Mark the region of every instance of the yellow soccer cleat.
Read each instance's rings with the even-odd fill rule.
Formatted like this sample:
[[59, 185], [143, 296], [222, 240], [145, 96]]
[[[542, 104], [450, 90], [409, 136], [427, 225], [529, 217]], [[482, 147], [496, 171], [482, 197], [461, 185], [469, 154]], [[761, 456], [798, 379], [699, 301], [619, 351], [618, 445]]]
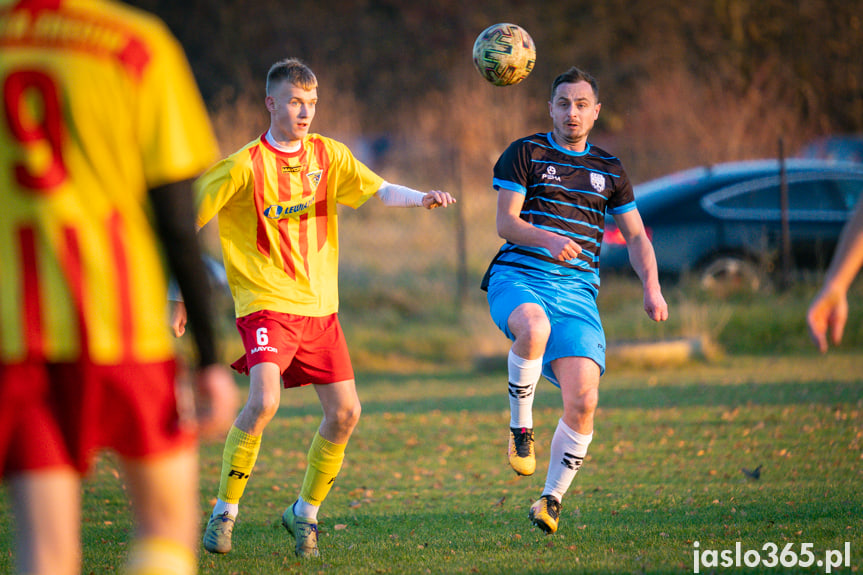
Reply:
[[282, 516], [282, 524], [296, 540], [295, 553], [298, 557], [305, 558], [310, 558], [319, 557], [320, 553], [317, 544], [317, 522], [307, 518], [299, 517], [294, 514], [294, 504], [286, 509]]
[[544, 495], [532, 505], [529, 512], [529, 517], [533, 524], [548, 534], [552, 534], [556, 532], [558, 524], [561, 507], [561, 503], [556, 500], [552, 495]]
[[510, 435], [508, 447], [508, 454], [509, 464], [518, 475], [527, 476], [531, 475], [535, 472], [536, 464], [533, 429], [525, 428], [510, 428]]

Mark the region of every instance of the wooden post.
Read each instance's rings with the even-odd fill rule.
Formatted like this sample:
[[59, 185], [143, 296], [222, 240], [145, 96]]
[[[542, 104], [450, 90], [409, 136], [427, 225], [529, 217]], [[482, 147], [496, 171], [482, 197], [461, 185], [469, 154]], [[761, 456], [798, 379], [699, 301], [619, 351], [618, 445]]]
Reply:
[[788, 187], [784, 153], [784, 140], [780, 137], [778, 142], [780, 170], [780, 196], [781, 218], [781, 239], [782, 261], [782, 288], [787, 289], [791, 287], [792, 279], [792, 260], [789, 215], [789, 206]]

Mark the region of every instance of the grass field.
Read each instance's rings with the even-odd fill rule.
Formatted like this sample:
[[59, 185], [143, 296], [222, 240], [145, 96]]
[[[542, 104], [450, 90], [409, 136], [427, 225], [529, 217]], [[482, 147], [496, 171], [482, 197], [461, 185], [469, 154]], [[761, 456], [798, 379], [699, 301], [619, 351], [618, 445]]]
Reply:
[[[507, 413], [504, 372], [445, 371], [428, 375], [357, 373], [364, 414], [349, 449], [345, 466], [320, 516], [322, 559], [303, 564], [293, 557], [290, 537], [279, 524], [280, 511], [295, 498], [305, 465], [304, 452], [320, 416], [313, 390], [285, 391], [279, 416], [267, 430], [259, 462], [246, 493], [235, 534], [235, 551], [227, 556], [202, 556], [202, 573], [259, 574], [294, 572], [354, 573], [692, 573], [694, 542], [702, 549], [760, 549], [769, 542], [798, 551], [808, 542], [818, 557], [849, 542], [853, 567], [832, 572], [856, 572], [861, 563], [863, 504], [859, 486], [863, 480], [863, 353], [836, 353], [825, 358], [735, 356], [712, 363], [644, 370], [620, 366], [604, 377], [595, 438], [585, 464], [564, 501], [560, 531], [549, 537], [529, 525], [526, 509], [542, 490], [544, 470], [529, 478], [516, 477], [505, 461]], [[112, 456], [104, 456], [87, 482], [84, 497], [85, 573], [111, 573], [123, 558], [131, 527], [126, 501]], [[543, 380], [536, 399], [536, 429], [541, 469], [560, 410], [557, 389]], [[208, 507], [217, 487], [221, 445], [206, 445], [202, 453], [202, 506]], [[11, 533], [7, 505], [0, 506], [0, 572], [10, 572]], [[760, 479], [750, 479], [740, 470], [761, 467]], [[795, 572], [781, 567], [746, 572]], [[701, 567], [702, 572], [734, 571]], [[813, 567], [796, 572], [821, 573]]]
[[[602, 384], [595, 437], [584, 465], [565, 500], [558, 534], [547, 536], [528, 524], [527, 509], [543, 488], [550, 439], [560, 414], [559, 391], [543, 379], [538, 390], [535, 412], [539, 469], [535, 476], [519, 479], [508, 467], [505, 455], [508, 419], [504, 352], [509, 345], [489, 320], [480, 291], [473, 289], [467, 306], [459, 310], [453, 303], [451, 255], [445, 248], [399, 266], [390, 260], [423, 248], [393, 241], [399, 235], [386, 226], [411, 225], [417, 240], [438, 243], [432, 224], [403, 212], [399, 221], [375, 220], [376, 232], [360, 250], [363, 225], [355, 216], [343, 239], [348, 255], [342, 271], [342, 317], [357, 375], [363, 415], [348, 450], [345, 466], [320, 514], [322, 559], [300, 564], [293, 554], [292, 540], [279, 523], [280, 512], [295, 499], [304, 471], [306, 450], [321, 415], [313, 389], [284, 392], [280, 412], [266, 431], [259, 461], [248, 487], [235, 533], [235, 551], [226, 556], [202, 555], [200, 572], [216, 574], [335, 573], [377, 574], [468, 573], [693, 573], [695, 549], [705, 558], [701, 573], [824, 573], [826, 567], [734, 569], [710, 565], [710, 550], [762, 550], [771, 544], [799, 553], [809, 547], [822, 564], [828, 550], [851, 550], [850, 566], [832, 572], [859, 572], [863, 566], [863, 310], [863, 282], [857, 281], [843, 346], [819, 357], [807, 339], [804, 316], [818, 283], [805, 281], [789, 291], [714, 299], [684, 283], [665, 287], [672, 317], [660, 326], [643, 317], [640, 287], [627, 278], [604, 278], [599, 303], [609, 342], [704, 337], [719, 351], [709, 357], [661, 366], [631, 365], [611, 356]], [[130, 514], [114, 457], [103, 455], [84, 486], [84, 573], [112, 573], [122, 564], [131, 531]], [[217, 487], [222, 445], [210, 444], [202, 447], [202, 509], [209, 510]], [[5, 489], [0, 485], [0, 574], [12, 570], [12, 526]], [[226, 362], [239, 352], [231, 320], [226, 318]], [[477, 285], [487, 253], [470, 260], [471, 285]], [[760, 467], [759, 480], [742, 472]]]

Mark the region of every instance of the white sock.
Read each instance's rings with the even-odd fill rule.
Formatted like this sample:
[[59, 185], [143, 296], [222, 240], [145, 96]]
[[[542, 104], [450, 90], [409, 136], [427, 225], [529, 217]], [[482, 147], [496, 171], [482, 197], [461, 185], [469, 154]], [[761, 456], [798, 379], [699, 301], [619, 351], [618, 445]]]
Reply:
[[537, 384], [540, 378], [542, 367], [542, 358], [530, 360], [519, 357], [510, 349], [508, 357], [508, 389], [511, 415], [510, 428], [533, 428], [532, 409]]
[[317, 516], [320, 506], [313, 505], [303, 500], [304, 499], [300, 495], [294, 505], [294, 515], [308, 519], [317, 520]]
[[218, 498], [211, 515], [213, 517], [220, 515], [227, 511], [229, 516], [236, 518], [238, 514], [238, 503], [228, 503]]
[[576, 432], [567, 426], [561, 418], [555, 431], [551, 444], [551, 451], [548, 471], [545, 486], [542, 495], [552, 495], [560, 502], [571, 484], [586, 455], [588, 447], [593, 437], [593, 433], [585, 435]]

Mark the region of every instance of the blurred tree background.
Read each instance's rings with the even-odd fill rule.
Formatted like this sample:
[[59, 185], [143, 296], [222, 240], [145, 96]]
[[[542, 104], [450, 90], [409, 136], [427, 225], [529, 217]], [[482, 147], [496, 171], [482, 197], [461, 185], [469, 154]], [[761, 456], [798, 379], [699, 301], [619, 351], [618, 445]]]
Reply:
[[[229, 144], [242, 144], [266, 128], [266, 119], [235, 116], [239, 105], [252, 103], [262, 109], [263, 80], [271, 62], [289, 56], [301, 57], [320, 76], [322, 105], [316, 130], [349, 139], [358, 134], [404, 142], [440, 138], [457, 148], [484, 146], [496, 153], [524, 130], [547, 129], [547, 89], [556, 74], [576, 64], [599, 78], [603, 110], [593, 138], [621, 157], [635, 182], [692, 165], [775, 155], [780, 136], [790, 151], [815, 135], [863, 131], [863, 0], [564, 0], [544, 3], [533, 0], [430, 0], [424, 3], [413, 0], [185, 0], [136, 0], [131, 3], [161, 15], [183, 43], [213, 114], [234, 109], [233, 127], [246, 126], [248, 131]], [[504, 21], [518, 23], [529, 31], [537, 44], [538, 60], [533, 75], [515, 88], [497, 88], [486, 85], [471, 68], [471, 47], [476, 35], [489, 24]], [[492, 120], [496, 115], [481, 112], [506, 104], [505, 124], [493, 127], [500, 140], [487, 141], [489, 127], [473, 134], [474, 142], [457, 141], [467, 130], [452, 119], [464, 105], [477, 112], [462, 120], [474, 123]]]

